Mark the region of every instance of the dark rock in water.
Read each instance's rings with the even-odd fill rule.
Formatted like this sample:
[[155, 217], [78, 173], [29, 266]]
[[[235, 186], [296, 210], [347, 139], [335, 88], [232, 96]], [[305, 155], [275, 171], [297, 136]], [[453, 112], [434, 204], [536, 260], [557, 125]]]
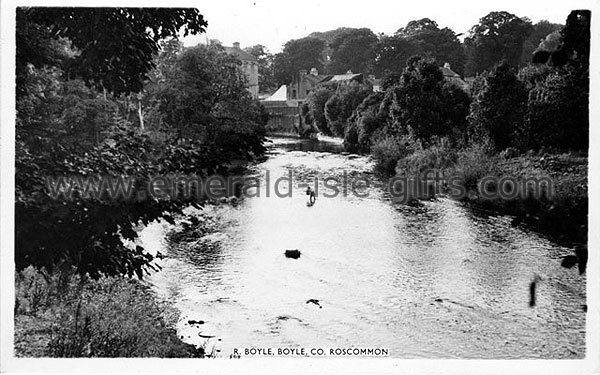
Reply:
[[561, 266], [567, 268], [572, 268], [576, 264], [578, 264], [578, 269], [580, 274], [585, 273], [587, 264], [588, 256], [588, 252], [587, 247], [579, 245], [575, 249], [575, 255], [571, 255], [565, 256], [561, 262]]
[[200, 324], [204, 324], [205, 322], [201, 320], [188, 320], [187, 324], [188, 323], [190, 325]]
[[511, 222], [511, 226], [514, 227], [518, 226], [519, 225], [523, 222], [523, 220], [522, 216], [516, 216]]
[[301, 254], [299, 250], [298, 249], [295, 249], [291, 250], [286, 250], [285, 252], [285, 256], [288, 258], [298, 259], [299, 258]]
[[577, 265], [577, 257], [574, 255], [569, 255], [564, 257], [561, 263], [561, 266], [567, 268], [572, 268], [576, 263]]
[[435, 302], [443, 302], [443, 299], [439, 298], [437, 298], [436, 297]]
[[204, 338], [213, 338], [217, 336], [211, 335], [204, 335], [199, 333], [198, 336]]

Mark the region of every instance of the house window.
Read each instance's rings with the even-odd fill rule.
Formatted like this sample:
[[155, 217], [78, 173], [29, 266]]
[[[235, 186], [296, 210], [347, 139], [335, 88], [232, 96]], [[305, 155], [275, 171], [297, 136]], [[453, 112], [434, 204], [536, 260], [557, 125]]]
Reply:
[[294, 88], [294, 90], [292, 90], [292, 99], [296, 99], [297, 97], [297, 92]]
[[306, 91], [306, 95], [308, 96], [310, 92], [310, 91], [308, 88]]

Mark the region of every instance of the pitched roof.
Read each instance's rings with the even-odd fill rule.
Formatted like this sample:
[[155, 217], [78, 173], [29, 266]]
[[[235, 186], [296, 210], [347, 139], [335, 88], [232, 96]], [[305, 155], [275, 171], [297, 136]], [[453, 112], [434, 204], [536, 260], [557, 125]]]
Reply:
[[440, 68], [445, 78], [460, 78], [460, 75], [455, 72], [451, 70], [450, 65], [451, 64], [445, 63], [443, 67]]
[[281, 85], [278, 90], [270, 96], [264, 99], [266, 101], [279, 101], [283, 100], [283, 101], [287, 100], [287, 86], [285, 85]]
[[230, 54], [234, 55], [239, 59], [243, 61], [246, 61], [257, 62], [257, 60], [254, 56], [239, 48], [235, 47], [223, 47], [228, 54]]
[[357, 74], [351, 73], [345, 73], [347, 74], [335, 75], [326, 78], [321, 81], [324, 82], [338, 82], [349, 81], [358, 78], [362, 76], [362, 74], [358, 73]]

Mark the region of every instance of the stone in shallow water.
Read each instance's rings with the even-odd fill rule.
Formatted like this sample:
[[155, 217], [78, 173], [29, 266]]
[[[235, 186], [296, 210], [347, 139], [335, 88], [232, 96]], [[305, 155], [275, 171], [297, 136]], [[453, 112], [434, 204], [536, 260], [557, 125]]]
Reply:
[[299, 250], [297, 249], [294, 249], [290, 250], [286, 250], [285, 252], [285, 256], [288, 258], [298, 259], [299, 258], [301, 254]]

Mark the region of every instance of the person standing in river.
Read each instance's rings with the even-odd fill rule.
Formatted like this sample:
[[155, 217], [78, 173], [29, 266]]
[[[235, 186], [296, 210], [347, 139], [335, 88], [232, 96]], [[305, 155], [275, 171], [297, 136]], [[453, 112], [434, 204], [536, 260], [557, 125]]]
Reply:
[[309, 195], [309, 202], [306, 204], [309, 206], [315, 205], [314, 204], [316, 200], [316, 196], [314, 192], [311, 188], [312, 187], [308, 186], [306, 192], [307, 195]]

